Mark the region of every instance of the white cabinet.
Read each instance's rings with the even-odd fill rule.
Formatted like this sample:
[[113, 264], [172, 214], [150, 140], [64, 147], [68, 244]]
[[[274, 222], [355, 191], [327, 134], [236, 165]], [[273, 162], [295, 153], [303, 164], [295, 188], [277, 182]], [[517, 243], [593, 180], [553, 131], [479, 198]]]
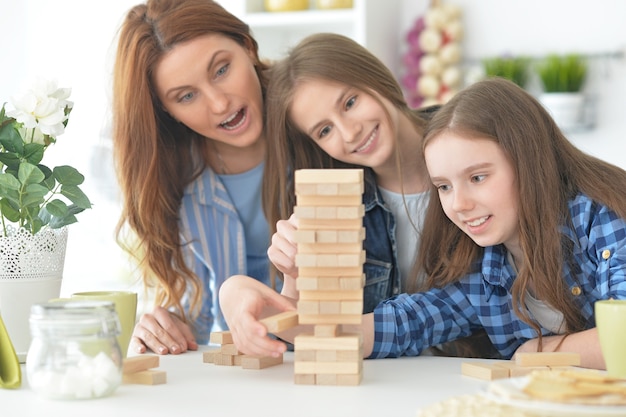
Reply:
[[260, 54], [263, 58], [278, 59], [285, 55], [291, 47], [303, 38], [312, 33], [323, 32], [339, 33], [350, 37], [367, 48], [385, 63], [397, 75], [399, 55], [399, 32], [402, 0], [353, 0], [353, 8], [347, 9], [315, 10], [315, 0], [311, 0], [309, 9], [295, 12], [265, 12], [263, 0], [218, 0], [224, 7], [249, 25], [255, 38], [259, 44]]

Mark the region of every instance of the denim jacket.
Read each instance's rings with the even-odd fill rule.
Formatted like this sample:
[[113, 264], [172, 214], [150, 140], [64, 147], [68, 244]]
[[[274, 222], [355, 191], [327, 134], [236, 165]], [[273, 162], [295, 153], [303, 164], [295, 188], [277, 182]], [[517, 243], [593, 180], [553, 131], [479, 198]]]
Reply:
[[365, 212], [363, 222], [366, 232], [364, 247], [366, 254], [366, 261], [364, 265], [364, 271], [366, 279], [364, 290], [364, 296], [363, 313], [372, 312], [377, 305], [382, 301], [400, 293], [402, 290], [397, 258], [397, 244], [395, 234], [396, 225], [393, 215], [384, 203], [382, 196], [376, 185], [372, 171], [368, 169], [365, 172], [365, 191], [363, 197]]

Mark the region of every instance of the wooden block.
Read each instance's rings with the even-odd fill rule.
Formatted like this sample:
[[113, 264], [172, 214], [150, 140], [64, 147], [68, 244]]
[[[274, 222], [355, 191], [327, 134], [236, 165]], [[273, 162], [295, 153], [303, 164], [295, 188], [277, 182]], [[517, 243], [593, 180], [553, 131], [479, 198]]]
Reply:
[[298, 228], [304, 230], [314, 230], [318, 231], [325, 230], [334, 230], [332, 231], [341, 230], [349, 230], [353, 231], [360, 230], [363, 226], [363, 220], [360, 218], [356, 219], [299, 219], [298, 224]]
[[266, 327], [268, 332], [273, 333], [280, 332], [287, 329], [294, 327], [298, 325], [298, 311], [286, 311], [260, 320]]
[[347, 290], [357, 289], [358, 288], [363, 289], [365, 284], [365, 274], [363, 274], [359, 277], [341, 277], [339, 282], [340, 286], [340, 289]]
[[339, 184], [338, 186], [338, 190], [337, 194], [342, 195], [362, 195], [364, 191], [364, 185], [362, 184]]
[[315, 381], [316, 379], [314, 374], [294, 374], [294, 383], [298, 385], [315, 385]]
[[319, 304], [320, 314], [341, 314], [341, 302], [339, 301], [320, 301]]
[[210, 342], [216, 344], [222, 345], [223, 344], [230, 344], [234, 343], [233, 340], [231, 333], [228, 331], [224, 331], [220, 332], [212, 332], [210, 335]]
[[340, 277], [338, 278], [347, 277], [358, 277], [363, 275], [363, 266], [361, 265], [356, 267], [351, 267], [333, 268], [331, 269], [327, 268], [307, 267], [299, 268], [299, 278], [302, 277]]
[[515, 356], [515, 361], [517, 365], [526, 367], [531, 366], [579, 366], [581, 362], [580, 355], [581, 354], [568, 352], [530, 352], [526, 353], [517, 353]]
[[494, 366], [507, 369], [509, 373], [509, 377], [513, 378], [514, 377], [519, 377], [527, 375], [536, 370], [546, 370], [550, 368], [546, 367], [524, 367], [518, 366], [514, 361], [506, 360], [498, 361], [493, 364]]
[[314, 337], [338, 337], [341, 332], [341, 326], [336, 324], [325, 325], [322, 324], [314, 326]]
[[316, 350], [312, 350], [296, 349], [298, 350], [294, 350], [294, 362], [301, 361], [315, 361], [316, 359]]
[[296, 184], [300, 184], [341, 183], [359, 183], [363, 182], [364, 174], [362, 169], [326, 169], [300, 169], [295, 171], [294, 178]]
[[[301, 316], [319, 316], [319, 301], [297, 301], [298, 323], [306, 324], [301, 322]], [[308, 324], [313, 324], [309, 322]]]
[[350, 333], [346, 333], [335, 337], [317, 337], [311, 334], [300, 334], [295, 337], [294, 342], [295, 349], [312, 350], [357, 350], [361, 348], [362, 342], [361, 334]]
[[323, 324], [362, 324], [362, 314], [307, 314], [301, 313], [299, 308], [299, 324], [310, 324], [314, 325]]
[[294, 362], [294, 372], [297, 374], [355, 374], [360, 372], [363, 364], [359, 362], [338, 362]]
[[220, 349], [213, 349], [203, 352], [203, 363], [214, 363], [215, 357], [214, 359], [215, 355], [216, 354], [220, 353]]
[[296, 206], [318, 206], [316, 207], [324, 206], [357, 206], [362, 204], [362, 196], [358, 195], [336, 195], [330, 196], [308, 195], [298, 195], [296, 199]]
[[234, 356], [236, 355], [225, 354], [220, 352], [213, 354], [213, 362], [215, 365], [224, 366], [234, 366]]
[[297, 243], [297, 249], [298, 253], [328, 253], [332, 254], [343, 253], [360, 253], [363, 249], [363, 245], [360, 241], [356, 243]]
[[332, 301], [355, 300], [363, 300], [363, 291], [359, 289], [360, 290], [344, 291], [301, 291], [299, 300], [317, 300]]
[[484, 380], [492, 380], [505, 378], [509, 378], [509, 370], [506, 368], [493, 365], [485, 363], [477, 362], [463, 362], [461, 370], [463, 375]]
[[235, 344], [231, 343], [227, 344], [222, 344], [221, 347], [221, 353], [225, 355], [234, 355], [232, 356], [243, 354], [237, 348]]
[[336, 217], [340, 219], [355, 219], [362, 218], [365, 212], [364, 205], [360, 204], [362, 205], [352, 207], [346, 206], [342, 207], [342, 206], [338, 207], [336, 213]]
[[356, 374], [345, 374], [337, 375], [337, 385], [342, 386], [354, 386], [359, 385], [362, 381], [362, 376], [363, 374], [364, 373], [360, 372]]
[[261, 369], [277, 365], [283, 363], [283, 355], [276, 357], [266, 356], [268, 357], [259, 357], [244, 355], [242, 355], [241, 362], [241, 367], [244, 369]]
[[155, 355], [138, 355], [125, 358], [123, 362], [122, 370], [123, 374], [128, 374], [146, 370], [158, 367], [160, 362], [159, 356]]
[[359, 314], [363, 312], [363, 301], [362, 299], [358, 301], [340, 301], [340, 314], [349, 314], [347, 315]]
[[315, 374], [315, 385], [337, 385], [337, 374]]
[[323, 254], [297, 253], [295, 259], [296, 266], [301, 267], [316, 267], [320, 268], [323, 267], [327, 268], [342, 267], [353, 267], [362, 266], [365, 261], [365, 251], [361, 250], [360, 252], [347, 254], [329, 254], [321, 253]]
[[122, 378], [123, 383], [128, 384], [157, 385], [166, 383], [166, 372], [161, 370], [145, 370], [132, 373], [124, 374]]

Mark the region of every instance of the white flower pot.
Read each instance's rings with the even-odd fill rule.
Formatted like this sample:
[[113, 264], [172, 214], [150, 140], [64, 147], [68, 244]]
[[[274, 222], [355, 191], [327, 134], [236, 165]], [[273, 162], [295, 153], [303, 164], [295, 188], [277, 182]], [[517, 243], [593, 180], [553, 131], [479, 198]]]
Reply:
[[584, 111], [585, 97], [583, 93], [544, 93], [539, 96], [539, 100], [549, 112], [561, 130], [566, 131], [574, 130], [584, 125]]
[[67, 226], [60, 229], [53, 229], [45, 228], [33, 236], [27, 231], [21, 228], [19, 231], [11, 230], [6, 237], [0, 237], [0, 305], [0, 311], [8, 333], [20, 361], [24, 363], [31, 339], [29, 321], [31, 305], [48, 302], [50, 299], [59, 298], [60, 294], [68, 232]]

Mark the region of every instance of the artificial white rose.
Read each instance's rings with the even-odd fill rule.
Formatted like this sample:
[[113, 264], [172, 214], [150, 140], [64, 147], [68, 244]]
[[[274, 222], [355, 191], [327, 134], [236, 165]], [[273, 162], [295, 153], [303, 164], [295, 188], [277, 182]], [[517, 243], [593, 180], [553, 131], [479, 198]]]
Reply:
[[49, 135], [53, 138], [64, 133], [65, 128], [64, 123], [67, 119], [66, 108], [71, 108], [73, 103], [67, 100], [71, 92], [71, 89], [63, 88], [57, 88], [55, 81], [37, 80], [33, 87], [23, 95], [10, 98], [15, 110], [7, 113], [8, 116], [14, 118], [25, 127], [29, 129], [38, 128], [45, 135]]

